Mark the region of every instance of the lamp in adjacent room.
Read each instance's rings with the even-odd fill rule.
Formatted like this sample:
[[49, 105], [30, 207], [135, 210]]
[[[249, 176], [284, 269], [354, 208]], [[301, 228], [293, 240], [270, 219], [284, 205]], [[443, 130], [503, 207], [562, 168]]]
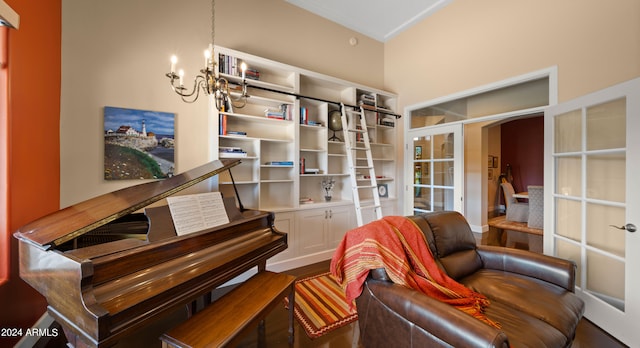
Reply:
[[247, 86], [245, 75], [247, 67], [243, 61], [240, 68], [241, 74], [241, 80], [240, 85], [236, 93], [239, 96], [233, 97], [229, 86], [230, 84], [226, 78], [220, 76], [217, 66], [217, 61], [213, 55], [213, 51], [215, 43], [215, 0], [211, 0], [211, 42], [208, 49], [204, 50], [204, 68], [200, 70], [200, 74], [195, 77], [193, 81], [193, 87], [189, 90], [184, 83], [184, 70], [176, 70], [178, 59], [175, 55], [171, 57], [170, 73], [165, 74], [170, 80], [172, 90], [181, 97], [184, 102], [191, 103], [195, 102], [199, 97], [201, 90], [208, 95], [213, 95], [215, 100], [215, 107], [220, 111], [226, 111], [230, 106], [238, 108], [242, 108], [246, 105], [247, 91]]

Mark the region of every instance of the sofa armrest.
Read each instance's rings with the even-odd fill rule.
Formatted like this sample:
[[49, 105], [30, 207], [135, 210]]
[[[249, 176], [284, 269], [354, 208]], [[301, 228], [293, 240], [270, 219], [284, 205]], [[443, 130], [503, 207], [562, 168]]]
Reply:
[[477, 249], [485, 268], [498, 270], [515, 273], [543, 280], [550, 283], [560, 286], [571, 292], [575, 292], [575, 276], [576, 266], [575, 262], [555, 257], [517, 249], [480, 245]]
[[[356, 302], [359, 316], [362, 344], [368, 347], [372, 346], [383, 347], [391, 345], [408, 347], [433, 346], [478, 347], [509, 347], [505, 333], [449, 305], [429, 297], [417, 291], [389, 282], [370, 279], [366, 282], [362, 293]], [[392, 336], [394, 342], [385, 342]]]

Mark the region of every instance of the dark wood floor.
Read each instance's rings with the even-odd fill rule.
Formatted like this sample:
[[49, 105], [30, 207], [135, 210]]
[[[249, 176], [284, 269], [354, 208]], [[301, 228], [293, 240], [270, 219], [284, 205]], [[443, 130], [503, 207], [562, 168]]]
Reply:
[[[317, 339], [313, 340], [309, 339], [302, 328], [296, 323], [296, 333], [294, 343], [292, 347], [296, 348], [318, 347], [329, 348], [348, 348], [352, 347], [354, 328], [357, 322], [336, 330]], [[603, 331], [586, 319], [582, 319], [577, 329], [577, 335], [572, 348], [602, 347], [613, 348], [626, 347]], [[291, 347], [288, 343], [287, 328], [287, 311], [282, 307], [275, 310], [266, 318], [266, 347]], [[286, 272], [299, 277], [304, 277], [328, 271], [329, 267], [329, 262], [324, 262]], [[255, 336], [246, 337], [239, 347], [258, 347], [257, 332]]]

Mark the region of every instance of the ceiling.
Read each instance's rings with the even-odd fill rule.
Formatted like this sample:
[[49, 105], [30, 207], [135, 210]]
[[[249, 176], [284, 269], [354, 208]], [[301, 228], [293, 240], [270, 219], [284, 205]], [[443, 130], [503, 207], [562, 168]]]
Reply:
[[297, 6], [381, 42], [385, 42], [453, 1], [454, 0], [285, 0], [291, 4]]

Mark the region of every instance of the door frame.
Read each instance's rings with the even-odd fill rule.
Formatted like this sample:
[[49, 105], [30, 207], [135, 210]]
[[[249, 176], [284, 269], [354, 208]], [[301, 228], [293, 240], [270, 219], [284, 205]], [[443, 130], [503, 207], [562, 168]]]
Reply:
[[[406, 151], [403, 157], [405, 159], [404, 166], [398, 168], [398, 177], [404, 177], [404, 189], [400, 193], [400, 200], [403, 204], [402, 211], [406, 214], [412, 214], [412, 201], [409, 202], [412, 180], [407, 181], [406, 172], [411, 170], [408, 166], [406, 145], [411, 137], [408, 133], [415, 134], [416, 131], [434, 126], [411, 129], [411, 113], [417, 110], [447, 102], [505, 88], [534, 80], [548, 78], [548, 105], [473, 118], [449, 123], [449, 125], [458, 123], [464, 125], [481, 122], [502, 121], [509, 120], [537, 113], [543, 113], [546, 108], [558, 103], [558, 66], [553, 66], [473, 88], [441, 97], [409, 105], [404, 108], [404, 138], [405, 146], [400, 147]], [[468, 182], [467, 173], [463, 171], [462, 176], [463, 188], [462, 195], [463, 213], [470, 225], [473, 232], [482, 233], [489, 231], [487, 223], [487, 203], [486, 196], [488, 190], [487, 186], [488, 174], [487, 161], [481, 161], [481, 173], [473, 183]], [[472, 185], [480, 185], [480, 197], [469, 195], [464, 188]], [[479, 209], [471, 209], [465, 202], [478, 200], [482, 202]], [[464, 151], [462, 158], [455, 158], [462, 163], [454, 163], [454, 166], [462, 168], [465, 161]], [[483, 147], [480, 158], [487, 158], [488, 154], [487, 149]], [[464, 136], [461, 144], [464, 150]]]

